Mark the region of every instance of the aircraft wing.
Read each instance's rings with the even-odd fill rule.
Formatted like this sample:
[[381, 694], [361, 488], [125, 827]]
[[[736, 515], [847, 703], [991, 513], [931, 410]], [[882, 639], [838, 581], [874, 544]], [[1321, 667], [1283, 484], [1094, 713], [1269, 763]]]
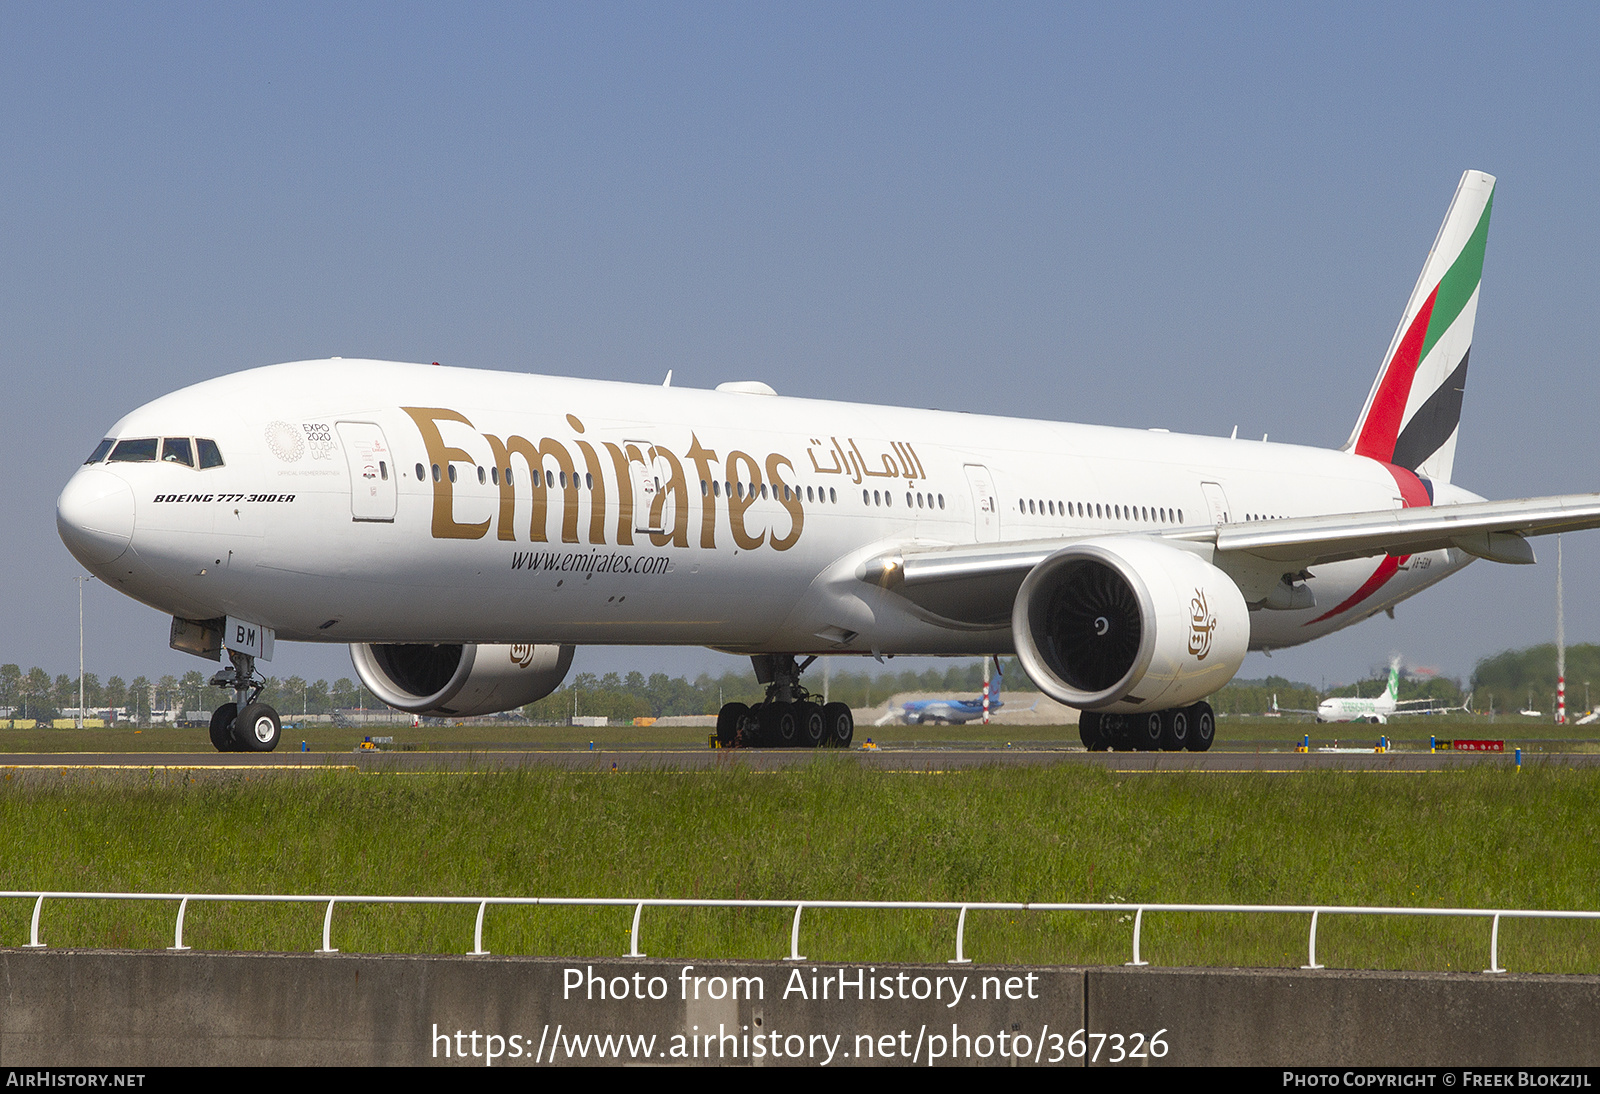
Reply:
[[[1600, 494], [1579, 494], [1257, 521], [1146, 532], [1108, 533], [1148, 536], [1209, 550], [1217, 565], [1232, 571], [1231, 560], [1245, 567], [1290, 571], [1331, 562], [1387, 554], [1397, 557], [1453, 547], [1478, 557], [1505, 563], [1528, 564], [1537, 561], [1525, 537], [1600, 527]], [[906, 545], [868, 560], [857, 569], [858, 578], [892, 588], [926, 610], [958, 625], [990, 627], [1008, 623], [1016, 591], [1029, 571], [1053, 553], [1079, 539], [1106, 538], [1107, 532], [1087, 536], [945, 546]]]
[[1373, 512], [1225, 524], [1215, 530], [1215, 544], [1218, 552], [1245, 552], [1270, 561], [1310, 565], [1383, 554], [1400, 556], [1453, 547], [1492, 561], [1527, 564], [1537, 561], [1522, 537], [1600, 527], [1600, 494], [1582, 494], [1384, 510]]

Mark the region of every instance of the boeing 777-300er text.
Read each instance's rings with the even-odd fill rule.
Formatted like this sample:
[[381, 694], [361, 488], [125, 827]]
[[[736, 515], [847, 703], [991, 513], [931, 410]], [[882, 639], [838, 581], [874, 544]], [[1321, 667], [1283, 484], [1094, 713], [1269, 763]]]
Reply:
[[271, 750], [280, 738], [279, 715], [259, 699], [258, 660], [270, 660], [275, 640], [349, 643], [360, 679], [383, 701], [406, 712], [460, 716], [507, 710], [548, 694], [565, 678], [576, 644], [704, 645], [752, 657], [766, 701], [722, 708], [717, 732], [726, 744], [848, 744], [854, 728], [848, 707], [816, 704], [799, 679], [816, 654], [1015, 655], [1042, 692], [1079, 710], [1088, 747], [1207, 749], [1215, 728], [1207, 697], [1234, 676], [1248, 650], [1294, 646], [1370, 617], [1478, 559], [1532, 563], [1527, 536], [1600, 526], [1600, 494], [1487, 502], [1450, 481], [1495, 179], [1465, 173], [1350, 438], [1342, 450], [785, 397], [754, 380], [695, 390], [362, 360], [278, 364], [204, 382], [152, 401], [115, 423], [58, 498], [58, 531], [78, 561], [110, 585], [171, 616], [171, 646], [229, 664], [211, 680], [233, 692], [211, 719], [218, 749]]

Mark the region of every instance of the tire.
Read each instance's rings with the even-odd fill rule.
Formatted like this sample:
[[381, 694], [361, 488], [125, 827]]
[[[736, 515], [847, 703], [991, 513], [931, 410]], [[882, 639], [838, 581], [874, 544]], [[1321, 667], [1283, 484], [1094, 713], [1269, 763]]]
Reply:
[[236, 751], [232, 733], [237, 711], [236, 704], [230, 702], [219, 707], [212, 713], [209, 730], [211, 744], [220, 752]]
[[236, 751], [268, 752], [275, 749], [281, 736], [281, 723], [278, 713], [269, 705], [262, 703], [254, 703], [245, 707], [235, 721], [233, 731]]
[[760, 747], [765, 743], [762, 729], [761, 706], [745, 707], [735, 724], [735, 748], [743, 748]]
[[826, 723], [822, 707], [818, 704], [809, 702], [795, 704], [799, 730], [800, 742], [803, 747], [815, 749], [823, 746], [827, 740]]
[[1203, 701], [1188, 707], [1190, 722], [1190, 738], [1186, 746], [1191, 752], [1206, 752], [1211, 746], [1215, 736], [1215, 727], [1214, 712], [1209, 703]]
[[1106, 744], [1101, 728], [1102, 717], [1098, 712], [1088, 711], [1081, 711], [1079, 717], [1079, 731], [1080, 739], [1086, 750], [1092, 752], [1106, 750]]
[[1160, 746], [1163, 751], [1173, 752], [1182, 750], [1187, 746], [1190, 733], [1190, 721], [1187, 708], [1174, 708], [1161, 712], [1162, 733]]
[[1106, 749], [1114, 751], [1131, 751], [1132, 747], [1128, 730], [1128, 717], [1122, 714], [1102, 713], [1100, 725], [1101, 739]]
[[1163, 723], [1162, 712], [1150, 712], [1132, 716], [1129, 720], [1132, 724], [1134, 738], [1134, 747], [1139, 751], [1156, 751], [1161, 749], [1163, 741]]
[[848, 705], [843, 702], [830, 703], [823, 707], [827, 744], [832, 747], [847, 748], [852, 744], [854, 726], [853, 715]]
[[794, 747], [800, 744], [799, 721], [795, 703], [770, 703], [763, 706], [764, 735], [775, 747]]
[[741, 720], [749, 715], [749, 709], [747, 705], [735, 702], [726, 704], [719, 710], [716, 726], [716, 735], [719, 746], [723, 748], [733, 748], [738, 746], [738, 733]]

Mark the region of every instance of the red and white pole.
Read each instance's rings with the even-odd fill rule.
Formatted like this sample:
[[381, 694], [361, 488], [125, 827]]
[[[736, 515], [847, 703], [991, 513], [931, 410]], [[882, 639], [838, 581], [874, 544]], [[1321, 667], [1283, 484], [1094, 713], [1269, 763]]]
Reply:
[[983, 711], [982, 724], [986, 725], [990, 724], [990, 694], [991, 684], [989, 659], [985, 659], [984, 666], [984, 681], [982, 695], [982, 705]]
[[1562, 570], [1562, 550], [1561, 537], [1557, 535], [1557, 567], [1556, 571], [1557, 615], [1556, 641], [1557, 671], [1557, 704], [1555, 716], [1555, 725], [1566, 725], [1565, 683], [1564, 596]]

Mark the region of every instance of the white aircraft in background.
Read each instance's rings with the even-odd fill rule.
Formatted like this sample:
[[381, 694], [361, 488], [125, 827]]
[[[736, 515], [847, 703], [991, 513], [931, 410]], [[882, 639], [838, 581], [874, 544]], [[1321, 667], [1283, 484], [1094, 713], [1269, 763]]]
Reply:
[[78, 561], [110, 585], [172, 617], [171, 646], [231, 665], [211, 680], [233, 694], [211, 717], [218, 749], [273, 749], [281, 732], [277, 712], [260, 701], [256, 660], [271, 660], [275, 640], [349, 643], [359, 677], [384, 703], [415, 714], [465, 715], [511, 709], [552, 692], [566, 675], [576, 644], [703, 645], [751, 656], [767, 699], [722, 708], [717, 731], [726, 743], [849, 743], [854, 729], [848, 707], [816, 704], [799, 679], [816, 654], [1016, 656], [1043, 693], [1083, 711], [1080, 731], [1089, 747], [1209, 748], [1215, 725], [1206, 697], [1234, 676], [1248, 650], [1295, 646], [1381, 612], [1477, 559], [1533, 563], [1525, 537], [1600, 526], [1600, 494], [1487, 502], [1450, 481], [1495, 180], [1466, 171], [1349, 440], [1342, 450], [777, 396], [764, 382], [735, 382], [707, 391], [363, 360], [322, 360], [270, 366], [203, 382], [147, 403], [113, 425], [58, 498], [58, 531]]
[[1318, 723], [1370, 722], [1376, 724], [1386, 724], [1389, 718], [1397, 716], [1427, 714], [1440, 714], [1456, 710], [1467, 710], [1470, 706], [1470, 694], [1461, 707], [1440, 706], [1432, 699], [1398, 700], [1400, 662], [1396, 660], [1390, 663], [1387, 685], [1383, 694], [1373, 698], [1349, 697], [1331, 697], [1320, 702], [1315, 711], [1279, 707], [1276, 694], [1273, 696], [1272, 709], [1274, 713], [1314, 714]]

